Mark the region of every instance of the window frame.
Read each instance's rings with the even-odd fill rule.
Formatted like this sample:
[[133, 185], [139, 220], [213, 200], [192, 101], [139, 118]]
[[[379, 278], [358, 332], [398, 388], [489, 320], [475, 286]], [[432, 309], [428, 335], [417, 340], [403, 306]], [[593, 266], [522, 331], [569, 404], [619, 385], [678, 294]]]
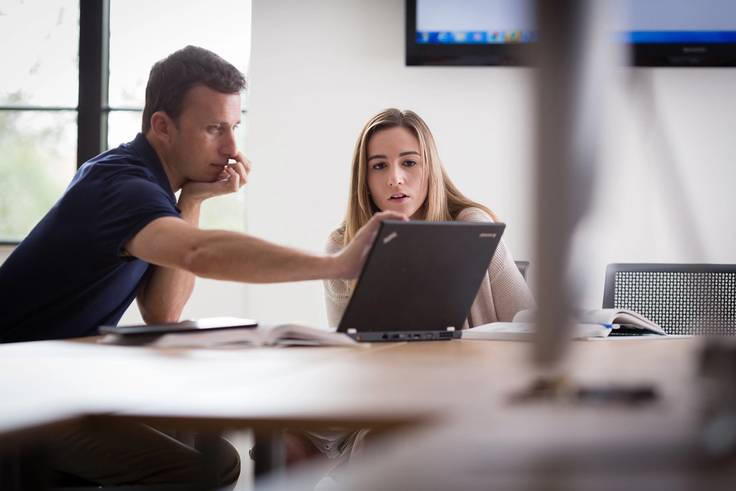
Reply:
[[[108, 114], [111, 110], [108, 104], [109, 70], [109, 46], [110, 0], [79, 0], [78, 95], [77, 106], [8, 105], [0, 105], [0, 111], [22, 112], [27, 111], [50, 112], [77, 112], [77, 137], [76, 168], [78, 169], [83, 163], [107, 149]], [[2, 240], [0, 246], [17, 246], [21, 241], [8, 241]]]
[[[77, 169], [88, 159], [101, 151], [97, 151], [89, 157], [82, 157], [100, 146], [93, 143], [102, 131], [106, 135], [106, 116], [104, 120], [93, 117], [104, 107], [102, 102], [103, 92], [106, 101], [107, 86], [97, 82], [107, 77], [100, 70], [107, 69], [106, 62], [102, 65], [103, 57], [110, 51], [106, 45], [109, 37], [104, 35], [105, 32], [109, 33], [109, 0], [79, 0], [80, 15], [79, 20], [79, 34], [78, 101], [77, 106], [11, 105], [0, 105], [0, 112], [77, 112]], [[17, 246], [21, 241], [0, 240], [0, 248]], [[100, 101], [99, 108], [95, 109], [95, 101]], [[90, 90], [97, 87], [96, 93]]]
[[[77, 112], [77, 142], [76, 169], [80, 167], [87, 161], [108, 149], [108, 117], [111, 112], [143, 112], [143, 107], [110, 107], [109, 102], [110, 25], [110, 0], [79, 0], [79, 38], [78, 97], [77, 106], [7, 105], [0, 105], [0, 111], [20, 111]], [[0, 246], [17, 246], [21, 241], [0, 241]], [[245, 107], [241, 109], [242, 115], [246, 113]]]
[[77, 143], [77, 169], [88, 160], [104, 151], [107, 146], [107, 125], [109, 74], [109, 50], [110, 0], [80, 0], [79, 43], [79, 81]]

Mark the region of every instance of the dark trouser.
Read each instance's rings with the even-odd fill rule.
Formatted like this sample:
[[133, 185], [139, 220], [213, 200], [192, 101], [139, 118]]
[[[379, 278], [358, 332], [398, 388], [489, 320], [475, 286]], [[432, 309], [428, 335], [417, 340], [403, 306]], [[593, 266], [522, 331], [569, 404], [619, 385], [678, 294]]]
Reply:
[[240, 472], [240, 461], [237, 451], [227, 441], [218, 437], [200, 438], [192, 445], [188, 445], [161, 431], [140, 423], [104, 421], [86, 424], [82, 427], [70, 428], [53, 437], [49, 454], [49, 465], [53, 470], [103, 485], [187, 485], [197, 489], [216, 489], [236, 482]]

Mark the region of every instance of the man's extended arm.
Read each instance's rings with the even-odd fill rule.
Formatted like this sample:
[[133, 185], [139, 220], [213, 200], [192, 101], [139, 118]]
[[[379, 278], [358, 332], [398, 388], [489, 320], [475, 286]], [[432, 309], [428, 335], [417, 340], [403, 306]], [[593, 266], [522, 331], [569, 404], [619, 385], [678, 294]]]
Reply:
[[132, 255], [150, 263], [165, 267], [183, 269], [196, 275], [215, 279], [256, 283], [264, 283], [336, 278], [355, 278], [359, 273], [378, 229], [381, 220], [407, 219], [402, 215], [392, 212], [382, 212], [374, 216], [359, 232], [350, 244], [334, 256], [321, 256], [278, 245], [247, 235], [229, 231], [201, 230], [178, 218], [164, 217], [154, 220], [141, 230], [128, 244], [127, 250]]

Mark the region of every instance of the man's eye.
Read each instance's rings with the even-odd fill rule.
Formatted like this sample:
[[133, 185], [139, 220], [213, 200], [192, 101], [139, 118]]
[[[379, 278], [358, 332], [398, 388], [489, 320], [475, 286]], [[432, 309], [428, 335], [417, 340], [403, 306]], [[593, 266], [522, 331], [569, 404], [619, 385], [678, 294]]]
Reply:
[[214, 134], [219, 133], [221, 128], [220, 127], [219, 125], [211, 125], [207, 127], [207, 131], [210, 133]]

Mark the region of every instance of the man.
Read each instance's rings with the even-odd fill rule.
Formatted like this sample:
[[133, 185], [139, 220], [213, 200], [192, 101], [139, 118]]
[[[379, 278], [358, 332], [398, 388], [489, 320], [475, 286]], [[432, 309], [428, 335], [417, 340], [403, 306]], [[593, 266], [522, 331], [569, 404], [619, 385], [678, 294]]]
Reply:
[[[208, 51], [189, 46], [153, 66], [146, 91], [142, 133], [134, 141], [93, 158], [80, 168], [66, 192], [0, 268], [0, 297], [4, 306], [0, 322], [0, 342], [66, 338], [95, 334], [99, 324], [116, 324], [135, 296], [146, 323], [176, 321], [193, 288], [194, 276], [250, 282], [273, 282], [357, 276], [378, 221], [388, 216], [377, 216], [356, 244], [337, 256], [327, 257], [308, 254], [233, 232], [201, 230], [197, 227], [201, 202], [210, 197], [235, 191], [246, 182], [250, 164], [236, 146], [235, 130], [240, 121], [240, 93], [246, 82], [235, 67]], [[226, 165], [230, 157], [237, 162], [232, 166]], [[177, 203], [174, 193], [180, 189], [181, 193]]]
[[[387, 213], [375, 216], [348, 248], [334, 256], [312, 255], [239, 233], [198, 229], [201, 202], [211, 197], [237, 191], [247, 180], [251, 164], [237, 148], [235, 134], [241, 115], [240, 93], [245, 87], [245, 78], [235, 67], [205, 49], [188, 46], [153, 65], [147, 86], [141, 133], [131, 142], [93, 158], [81, 167], [62, 197], [0, 268], [0, 296], [3, 306], [0, 316], [0, 341], [7, 342], [76, 337], [96, 334], [98, 325], [116, 324], [135, 297], [146, 323], [176, 322], [192, 292], [195, 276], [247, 282], [276, 282], [331, 278], [355, 278], [359, 272], [381, 219], [404, 217]], [[201, 475], [202, 454], [148, 426], [99, 427], [93, 432], [72, 432], [55, 440], [59, 448], [50, 461], [56, 469], [102, 484], [191, 482], [193, 476]], [[219, 455], [218, 482], [225, 483], [236, 479], [240, 464], [233, 449], [226, 447], [213, 450]]]

